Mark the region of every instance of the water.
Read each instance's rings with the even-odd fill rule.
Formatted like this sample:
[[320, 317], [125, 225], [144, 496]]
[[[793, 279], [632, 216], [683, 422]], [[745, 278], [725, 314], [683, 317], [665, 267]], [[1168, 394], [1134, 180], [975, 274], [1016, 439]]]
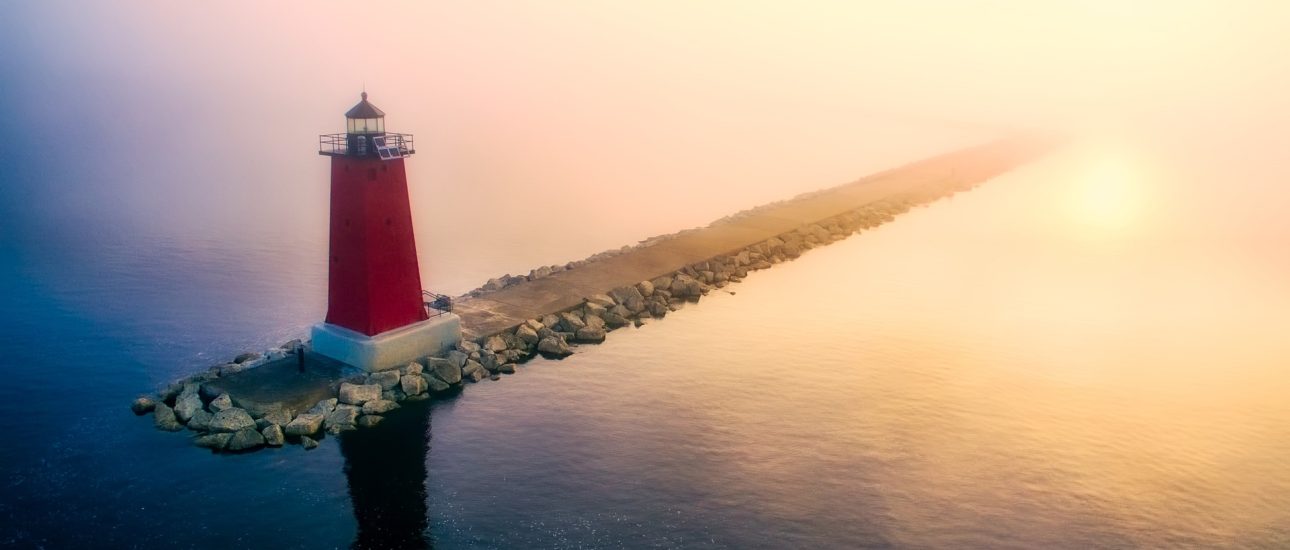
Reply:
[[1290, 356], [1290, 266], [1284, 200], [1251, 176], [1221, 187], [1210, 184], [1237, 165], [1222, 158], [1184, 160], [1139, 143], [1076, 147], [766, 272], [640, 329], [625, 329], [563, 361], [534, 360], [501, 381], [475, 384], [458, 396], [400, 410], [383, 426], [307, 452], [294, 446], [239, 456], [211, 455], [129, 413], [132, 394], [242, 350], [298, 336], [322, 311], [319, 241], [217, 239], [176, 232], [164, 236], [130, 225], [20, 223], [0, 241], [5, 307], [0, 323], [6, 381], [0, 388], [4, 498], [0, 500], [0, 542], [16, 546], [337, 547], [871, 547], [1009, 548], [1284, 547], [1290, 543], [1290, 412], [1285, 358]]

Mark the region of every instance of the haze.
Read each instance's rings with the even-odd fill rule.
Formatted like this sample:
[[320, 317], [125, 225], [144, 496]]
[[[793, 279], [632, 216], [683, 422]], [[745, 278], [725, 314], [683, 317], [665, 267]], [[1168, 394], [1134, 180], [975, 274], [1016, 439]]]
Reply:
[[[1024, 128], [1182, 145], [1174, 150], [1240, 157], [1254, 167], [1241, 182], [1272, 188], [1272, 163], [1287, 146], [1287, 5], [1275, 2], [1032, 2], [772, 3], [680, 2], [506, 2], [371, 4], [314, 3], [41, 2], [10, 6], [0, 29], [7, 143], [0, 156], [12, 179], [1, 207], [21, 229], [84, 218], [150, 228], [159, 234], [316, 240], [326, 227], [326, 163], [314, 155], [315, 134], [340, 131], [343, 114], [364, 87], [388, 114], [390, 130], [415, 133], [419, 152], [411, 167], [422, 256], [469, 239], [474, 250], [515, 249], [514, 241], [532, 237], [531, 246], [470, 270], [470, 280], [555, 262], [707, 222], [736, 210], [843, 182], [893, 165]], [[553, 245], [519, 228], [540, 226], [577, 244]]]

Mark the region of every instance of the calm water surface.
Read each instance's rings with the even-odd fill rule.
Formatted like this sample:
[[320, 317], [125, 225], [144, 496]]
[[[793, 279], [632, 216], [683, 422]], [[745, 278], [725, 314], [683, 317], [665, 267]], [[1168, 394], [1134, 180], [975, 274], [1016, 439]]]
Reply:
[[7, 301], [0, 325], [7, 379], [0, 387], [4, 495], [0, 502], [0, 543], [25, 546], [316, 547], [376, 546], [493, 547], [882, 548], [1032, 548], [1287, 547], [1290, 538], [1290, 388], [1290, 265], [1283, 199], [1269, 200], [1258, 185], [1214, 185], [1215, 169], [1145, 147], [1078, 146], [866, 233], [761, 273], [646, 327], [626, 330], [563, 361], [534, 360], [500, 382], [476, 383], [459, 396], [401, 410], [382, 426], [306, 452], [297, 446], [240, 456], [211, 455], [129, 413], [132, 394], [240, 350], [298, 337], [322, 311], [318, 243], [202, 238], [132, 229], [21, 227], [0, 237], [0, 275]]

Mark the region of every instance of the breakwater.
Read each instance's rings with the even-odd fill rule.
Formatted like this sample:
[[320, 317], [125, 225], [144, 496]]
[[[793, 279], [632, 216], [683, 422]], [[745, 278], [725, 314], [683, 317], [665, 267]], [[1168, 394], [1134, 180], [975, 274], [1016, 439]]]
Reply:
[[403, 401], [428, 399], [433, 394], [457, 391], [464, 385], [515, 372], [517, 365], [534, 356], [562, 357], [574, 353], [578, 345], [600, 343], [614, 330], [650, 322], [761, 270], [798, 257], [805, 252], [887, 222], [911, 208], [972, 187], [1048, 150], [1050, 143], [1012, 139], [937, 156], [839, 186], [741, 212], [703, 227], [646, 240], [638, 245], [601, 253], [580, 261], [534, 269], [527, 276], [501, 276], [457, 299], [455, 309], [462, 318], [464, 338], [452, 351], [389, 371], [364, 374], [309, 353], [307, 343], [291, 342], [263, 353], [249, 353], [167, 386], [155, 394], [137, 398], [132, 406], [137, 414], [152, 413], [157, 428], [170, 431], [192, 430], [195, 445], [219, 451], [245, 451], [297, 442], [310, 449], [326, 436], [377, 425]]

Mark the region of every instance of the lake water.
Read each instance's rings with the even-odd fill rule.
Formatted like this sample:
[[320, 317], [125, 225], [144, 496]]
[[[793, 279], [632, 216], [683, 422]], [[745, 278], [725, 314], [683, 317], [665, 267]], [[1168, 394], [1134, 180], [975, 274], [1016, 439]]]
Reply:
[[[0, 386], [1, 544], [22, 547], [389, 547], [984, 548], [1285, 547], [1290, 544], [1290, 277], [1285, 194], [1238, 170], [1238, 156], [1199, 160], [1137, 142], [1078, 145], [855, 237], [807, 253], [639, 329], [625, 329], [563, 361], [534, 360], [500, 381], [474, 384], [458, 396], [400, 410], [384, 424], [305, 451], [297, 446], [238, 456], [212, 455], [127, 410], [132, 395], [232, 355], [300, 336], [323, 310], [322, 236], [300, 239], [298, 230], [244, 237], [193, 229], [30, 216], [0, 235], [0, 282], [6, 290], [0, 324], [5, 380]], [[455, 232], [421, 251], [439, 288], [458, 293], [499, 272], [550, 263], [650, 235], [613, 227], [597, 239], [535, 244], [547, 256], [532, 262], [522, 241], [456, 264], [441, 261], [518, 229], [503, 222], [483, 239]], [[876, 168], [932, 151], [910, 146], [904, 154], [868, 160]]]

